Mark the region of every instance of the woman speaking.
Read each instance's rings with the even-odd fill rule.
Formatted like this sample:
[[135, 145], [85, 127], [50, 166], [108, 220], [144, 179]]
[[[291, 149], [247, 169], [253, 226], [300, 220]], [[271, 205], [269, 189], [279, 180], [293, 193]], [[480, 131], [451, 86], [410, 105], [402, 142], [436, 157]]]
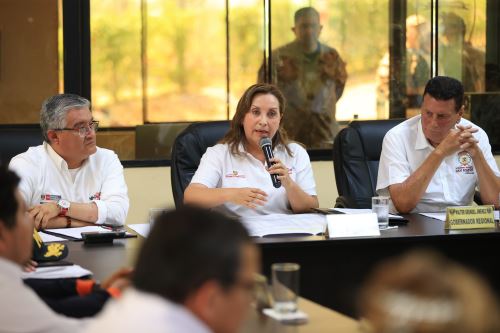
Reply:
[[308, 154], [299, 144], [289, 142], [281, 124], [285, 109], [284, 97], [277, 87], [267, 84], [255, 84], [248, 88], [239, 101], [230, 129], [223, 139], [216, 145], [207, 149], [201, 160], [198, 168], [184, 194], [184, 203], [195, 204], [210, 208], [215, 207], [227, 213], [239, 216], [280, 213], [300, 213], [309, 212], [311, 208], [318, 208], [314, 177]]

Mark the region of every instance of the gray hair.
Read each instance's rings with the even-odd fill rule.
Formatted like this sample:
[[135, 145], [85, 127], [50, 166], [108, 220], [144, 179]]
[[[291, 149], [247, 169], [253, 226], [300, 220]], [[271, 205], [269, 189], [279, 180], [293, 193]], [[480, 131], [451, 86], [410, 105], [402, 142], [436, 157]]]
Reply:
[[51, 129], [57, 129], [66, 127], [66, 116], [69, 110], [76, 109], [87, 108], [90, 110], [91, 105], [89, 100], [86, 99], [75, 94], [60, 94], [47, 98], [42, 104], [40, 115], [40, 124], [45, 142], [49, 142], [47, 131]]

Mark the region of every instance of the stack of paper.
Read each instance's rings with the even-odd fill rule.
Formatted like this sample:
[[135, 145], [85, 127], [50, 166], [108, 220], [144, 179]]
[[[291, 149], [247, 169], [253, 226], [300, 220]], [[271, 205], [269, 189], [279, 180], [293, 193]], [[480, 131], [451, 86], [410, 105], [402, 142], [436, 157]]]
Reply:
[[92, 275], [90, 271], [85, 269], [78, 265], [71, 265], [67, 266], [62, 266], [42, 267], [36, 268], [36, 270], [32, 272], [22, 272], [22, 279], [45, 279], [68, 278], [80, 278], [80, 277]]
[[[47, 229], [46, 231], [51, 235], [54, 236], [66, 237], [73, 240], [82, 240], [81, 232], [101, 232], [99, 233], [107, 232], [112, 232], [111, 228], [95, 225], [97, 226], [91, 226], [72, 228]], [[135, 236], [132, 234], [127, 232], [125, 236]]]
[[302, 234], [317, 235], [325, 232], [326, 228], [326, 219], [325, 215], [317, 214], [271, 214], [269, 215], [262, 215], [242, 218], [242, 222], [249, 232], [250, 236], [256, 236], [260, 237], [268, 235], [281, 234]]
[[150, 229], [150, 224], [146, 223], [142, 224], [131, 224], [127, 225], [127, 226], [141, 236], [145, 238], [148, 236]]
[[40, 231], [39, 234], [43, 242], [58, 242], [67, 241], [68, 239], [52, 235], [45, 233], [42, 231]]

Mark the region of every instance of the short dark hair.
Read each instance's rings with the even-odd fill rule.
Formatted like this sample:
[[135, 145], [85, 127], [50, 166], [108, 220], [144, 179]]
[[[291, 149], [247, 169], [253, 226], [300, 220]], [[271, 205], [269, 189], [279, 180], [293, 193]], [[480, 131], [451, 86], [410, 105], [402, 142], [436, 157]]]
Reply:
[[15, 195], [16, 190], [21, 179], [13, 172], [9, 170], [4, 166], [0, 164], [0, 220], [6, 227], [10, 229], [14, 227], [16, 223], [16, 215], [18, 208], [19, 204]]
[[190, 294], [194, 292], [206, 282], [210, 280], [215, 280], [224, 288], [228, 288], [235, 284], [241, 262], [241, 248], [246, 243], [250, 243], [250, 238], [246, 230], [239, 221], [217, 212], [191, 206], [184, 206], [176, 210], [165, 211], [156, 218], [154, 225], [139, 254], [133, 280], [135, 287], [140, 290], [156, 294], [176, 303], [183, 303]]
[[438, 100], [442, 100], [444, 101], [449, 100], [453, 98], [455, 102], [455, 110], [458, 112], [464, 103], [464, 89], [462, 83], [456, 79], [450, 77], [444, 76], [436, 76], [428, 81], [425, 87], [423, 95], [424, 96], [427, 94]]
[[295, 12], [294, 17], [294, 23], [295, 23], [302, 17], [308, 15], [313, 14], [319, 19], [320, 16], [318, 11], [315, 8], [311, 7], [303, 7], [305, 8], [301, 8]]

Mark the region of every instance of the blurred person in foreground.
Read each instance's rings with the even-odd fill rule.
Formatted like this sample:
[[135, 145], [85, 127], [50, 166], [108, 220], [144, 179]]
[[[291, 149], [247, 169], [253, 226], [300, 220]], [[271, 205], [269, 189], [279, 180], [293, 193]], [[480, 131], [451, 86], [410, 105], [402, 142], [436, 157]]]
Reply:
[[427, 251], [414, 251], [401, 257], [390, 260], [378, 266], [369, 278], [362, 292], [359, 301], [360, 314], [363, 319], [363, 326], [366, 332], [377, 333], [493, 333], [500, 332], [500, 309], [492, 291], [479, 276], [433, 252]]
[[88, 332], [148, 332], [233, 333], [238, 331], [249, 309], [254, 282], [254, 274], [259, 270], [259, 253], [242, 224], [238, 221], [216, 212], [194, 207], [186, 206], [178, 210], [164, 212], [156, 218], [154, 225], [139, 254], [133, 280], [134, 287], [125, 292], [121, 299], [108, 305], [101, 316], [89, 328]]
[[[318, 39], [323, 27], [320, 23], [320, 14], [314, 7], [305, 7], [296, 11], [294, 15], [294, 25], [291, 29], [295, 36], [295, 40], [272, 51], [271, 75], [270, 82], [277, 85], [286, 97], [288, 105], [288, 111], [284, 121], [284, 127], [292, 140], [300, 142], [309, 148], [331, 148], [335, 137], [339, 130], [339, 126], [336, 120], [336, 103], [342, 97], [347, 78], [346, 64], [342, 59], [336, 49], [322, 43]], [[258, 74], [258, 82], [266, 82], [266, 67], [262, 64]]]
[[[32, 253], [34, 220], [26, 211], [26, 205], [18, 189], [19, 177], [13, 172], [0, 165], [0, 304], [2, 308], [0, 312], [0, 333], [4, 329], [8, 332], [68, 332], [72, 329], [79, 329], [83, 323], [70, 320], [63, 316], [80, 318], [93, 316], [101, 310], [106, 301], [112, 297], [119, 297], [122, 291], [128, 287], [131, 270], [126, 268], [118, 270], [101, 284], [91, 279], [54, 278], [48, 279], [34, 278], [28, 274], [22, 275], [22, 267], [26, 268]], [[65, 315], [60, 316], [55, 313]]]
[[19, 177], [11, 171], [7, 171], [4, 167], [0, 166], [0, 309], [0, 332], [7, 332], [32, 333], [80, 332], [83, 327], [83, 322], [56, 314], [28, 287], [24, 285], [21, 276], [23, 267], [29, 260], [32, 254], [33, 235], [34, 221], [26, 212], [26, 205], [18, 189]]
[[129, 200], [122, 166], [117, 156], [113, 151], [96, 147], [96, 132], [99, 124], [92, 115], [90, 102], [85, 98], [72, 94], [59, 94], [48, 98], [42, 104], [40, 115], [40, 124], [44, 139], [44, 143], [12, 158], [9, 167], [21, 177], [20, 192], [28, 206], [31, 215], [35, 220], [35, 226], [38, 230], [49, 228], [78, 227], [96, 224], [124, 225], [129, 206]]
[[[278, 213], [285, 214], [309, 212], [311, 208], [319, 206], [313, 172], [309, 157], [305, 149], [297, 143], [290, 142], [283, 127], [283, 122], [286, 112], [284, 96], [276, 86], [267, 84], [254, 84], [247, 89], [239, 101], [228, 132], [218, 144], [207, 149], [201, 160], [198, 168], [184, 194], [184, 202], [211, 208], [217, 207], [222, 212], [238, 216], [247, 216]], [[272, 166], [267, 165], [260, 143], [263, 138], [269, 138], [272, 142], [274, 157]], [[276, 174], [281, 182], [279, 189], [273, 186], [270, 174]]]

